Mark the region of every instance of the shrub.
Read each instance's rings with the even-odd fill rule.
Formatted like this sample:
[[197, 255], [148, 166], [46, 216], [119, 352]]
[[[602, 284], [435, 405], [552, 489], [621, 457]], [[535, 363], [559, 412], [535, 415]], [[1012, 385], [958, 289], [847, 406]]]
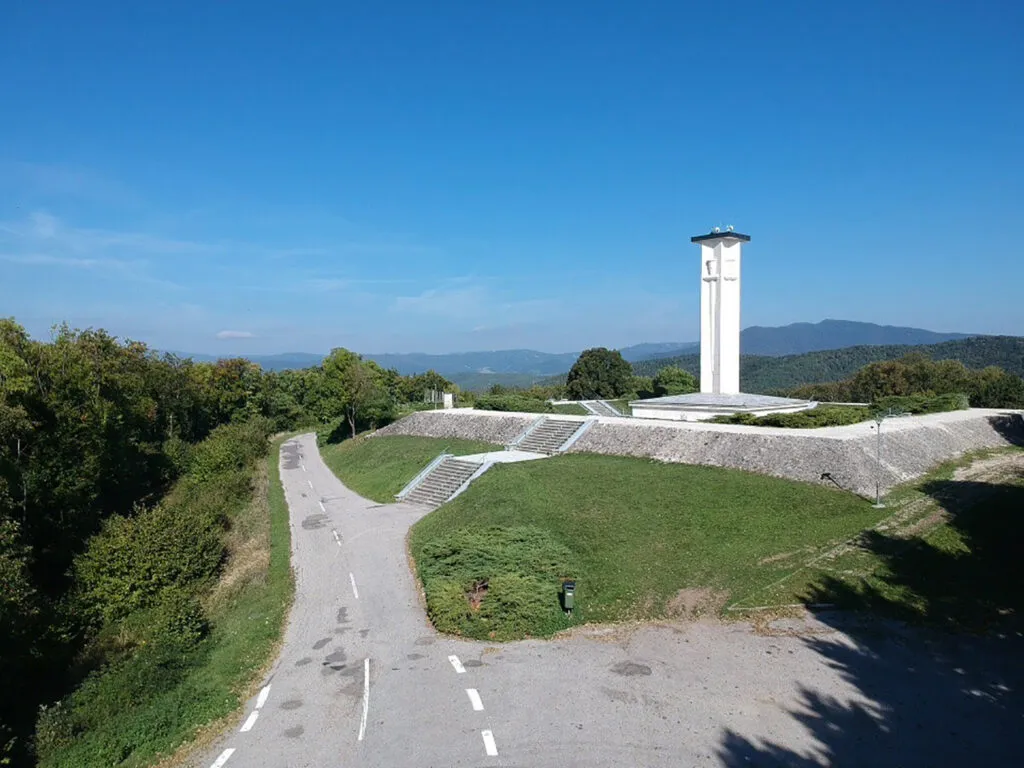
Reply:
[[951, 393], [939, 395], [922, 394], [903, 396], [894, 396], [879, 398], [871, 404], [874, 411], [898, 411], [915, 415], [967, 409], [970, 405], [968, 395], [961, 393]]
[[476, 530], [462, 529], [422, 545], [416, 552], [416, 565], [425, 588], [429, 616], [438, 630], [483, 639], [510, 639], [523, 637], [530, 628], [545, 627], [551, 632], [565, 625], [558, 601], [558, 579], [571, 573], [571, 552], [542, 530], [526, 526], [505, 528], [497, 527]]
[[553, 408], [550, 402], [520, 394], [503, 394], [499, 395], [483, 395], [478, 397], [474, 407], [482, 410], [548, 413], [553, 412]]
[[262, 418], [254, 418], [247, 421], [220, 426], [211, 433], [209, 437], [194, 448], [189, 472], [197, 479], [206, 480], [219, 473], [231, 470], [241, 470], [263, 456], [266, 450], [266, 441], [272, 431], [273, 426], [269, 419]]
[[219, 515], [208, 508], [162, 504], [141, 512], [132, 518], [113, 516], [106, 521], [101, 532], [90, 540], [86, 550], [76, 561], [75, 568], [80, 600], [90, 616], [107, 621], [114, 621], [159, 602], [162, 591], [170, 587], [193, 589], [208, 582], [215, 574], [224, 556], [223, 525]]
[[759, 417], [748, 413], [714, 417], [711, 422], [718, 423], [804, 429], [854, 424], [867, 420], [871, 417], [871, 412], [866, 408], [854, 406], [831, 406], [823, 405], [809, 410], [792, 413], [771, 414]]

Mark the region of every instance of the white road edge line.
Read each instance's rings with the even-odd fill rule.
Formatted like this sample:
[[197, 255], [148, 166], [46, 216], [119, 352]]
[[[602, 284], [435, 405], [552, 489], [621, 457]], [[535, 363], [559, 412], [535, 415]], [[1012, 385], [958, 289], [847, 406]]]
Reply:
[[481, 732], [485, 747], [486, 753], [489, 756], [497, 756], [498, 753], [493, 734], [491, 730], [485, 730]]
[[240, 730], [241, 734], [247, 732], [251, 730], [255, 724], [259, 714], [259, 710], [256, 710], [251, 713], [242, 726]]
[[462, 674], [466, 671], [463, 665], [457, 656], [452, 655], [447, 658], [455, 670], [457, 674]]
[[359, 596], [354, 575], [354, 574], [350, 572], [350, 578], [351, 584], [355, 599], [359, 600]]
[[266, 702], [270, 691], [271, 685], [269, 684], [262, 688], [258, 697], [256, 705], [256, 709], [262, 708]]
[[472, 688], [465, 690], [471, 702], [474, 711], [483, 711], [484, 707], [480, 696], [477, 690]]
[[211, 768], [222, 768], [234, 752], [235, 748], [226, 748], [220, 755], [211, 766]]
[[322, 512], [326, 512], [323, 502], [318, 500], [318, 503], [320, 508]]
[[363, 703], [362, 715], [360, 725], [358, 736], [358, 741], [362, 741], [364, 737], [367, 722], [368, 712], [369, 682], [369, 658], [364, 659], [364, 680]]

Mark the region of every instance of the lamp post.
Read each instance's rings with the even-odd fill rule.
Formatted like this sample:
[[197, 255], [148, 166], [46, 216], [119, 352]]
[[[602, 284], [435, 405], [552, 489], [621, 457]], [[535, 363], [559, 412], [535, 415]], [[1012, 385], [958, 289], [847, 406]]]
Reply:
[[890, 408], [883, 411], [877, 411], [874, 416], [876, 427], [876, 498], [872, 508], [881, 509], [885, 508], [885, 504], [881, 502], [880, 493], [880, 483], [882, 468], [881, 458], [882, 444], [882, 425], [885, 419], [895, 417], [906, 415], [906, 412], [894, 408]]

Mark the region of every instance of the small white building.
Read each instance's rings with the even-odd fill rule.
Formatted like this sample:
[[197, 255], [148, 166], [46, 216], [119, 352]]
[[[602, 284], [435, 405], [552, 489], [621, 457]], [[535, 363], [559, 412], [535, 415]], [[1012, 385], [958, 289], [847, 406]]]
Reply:
[[818, 403], [795, 399], [741, 393], [739, 378], [740, 352], [740, 301], [742, 245], [750, 241], [750, 236], [732, 231], [731, 227], [723, 232], [717, 228], [710, 233], [691, 238], [691, 242], [699, 244], [701, 256], [700, 349], [700, 392], [630, 402], [633, 417], [682, 421], [700, 421], [723, 415], [750, 413], [758, 416], [779, 413], [795, 412], [815, 407]]

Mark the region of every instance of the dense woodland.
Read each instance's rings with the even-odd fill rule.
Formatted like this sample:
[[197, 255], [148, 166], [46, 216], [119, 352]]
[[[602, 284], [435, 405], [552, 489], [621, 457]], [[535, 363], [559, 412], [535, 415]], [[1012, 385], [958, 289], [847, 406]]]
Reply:
[[[436, 373], [404, 378], [348, 351], [337, 349], [317, 368], [268, 374], [242, 358], [203, 364], [154, 353], [138, 342], [122, 342], [102, 331], [56, 328], [49, 342], [34, 341], [14, 320], [0, 320], [0, 677], [5, 683], [5, 695], [0, 698], [0, 762], [28, 763], [31, 759], [33, 726], [40, 706], [59, 700], [106, 660], [84, 661], [106, 625], [140, 611], [155, 610], [166, 596], [154, 584], [190, 591], [214, 577], [223, 555], [224, 512], [201, 504], [196, 488], [217, 473], [217, 487], [230, 487], [245, 496], [245, 482], [227, 470], [266, 451], [266, 437], [273, 432], [336, 420], [346, 434], [392, 419], [400, 403], [423, 400], [424, 391], [451, 387]], [[179, 560], [196, 562], [198, 570], [186, 572], [157, 553], [137, 551], [138, 542], [152, 537], [157, 530], [162, 541], [177, 541], [196, 557], [178, 551]], [[168, 519], [161, 501], [173, 486], [183, 508], [200, 515], [182, 535], [183, 511]], [[139, 578], [106, 579], [120, 569], [139, 573]], [[190, 490], [174, 486], [179, 479], [187, 479]]]

